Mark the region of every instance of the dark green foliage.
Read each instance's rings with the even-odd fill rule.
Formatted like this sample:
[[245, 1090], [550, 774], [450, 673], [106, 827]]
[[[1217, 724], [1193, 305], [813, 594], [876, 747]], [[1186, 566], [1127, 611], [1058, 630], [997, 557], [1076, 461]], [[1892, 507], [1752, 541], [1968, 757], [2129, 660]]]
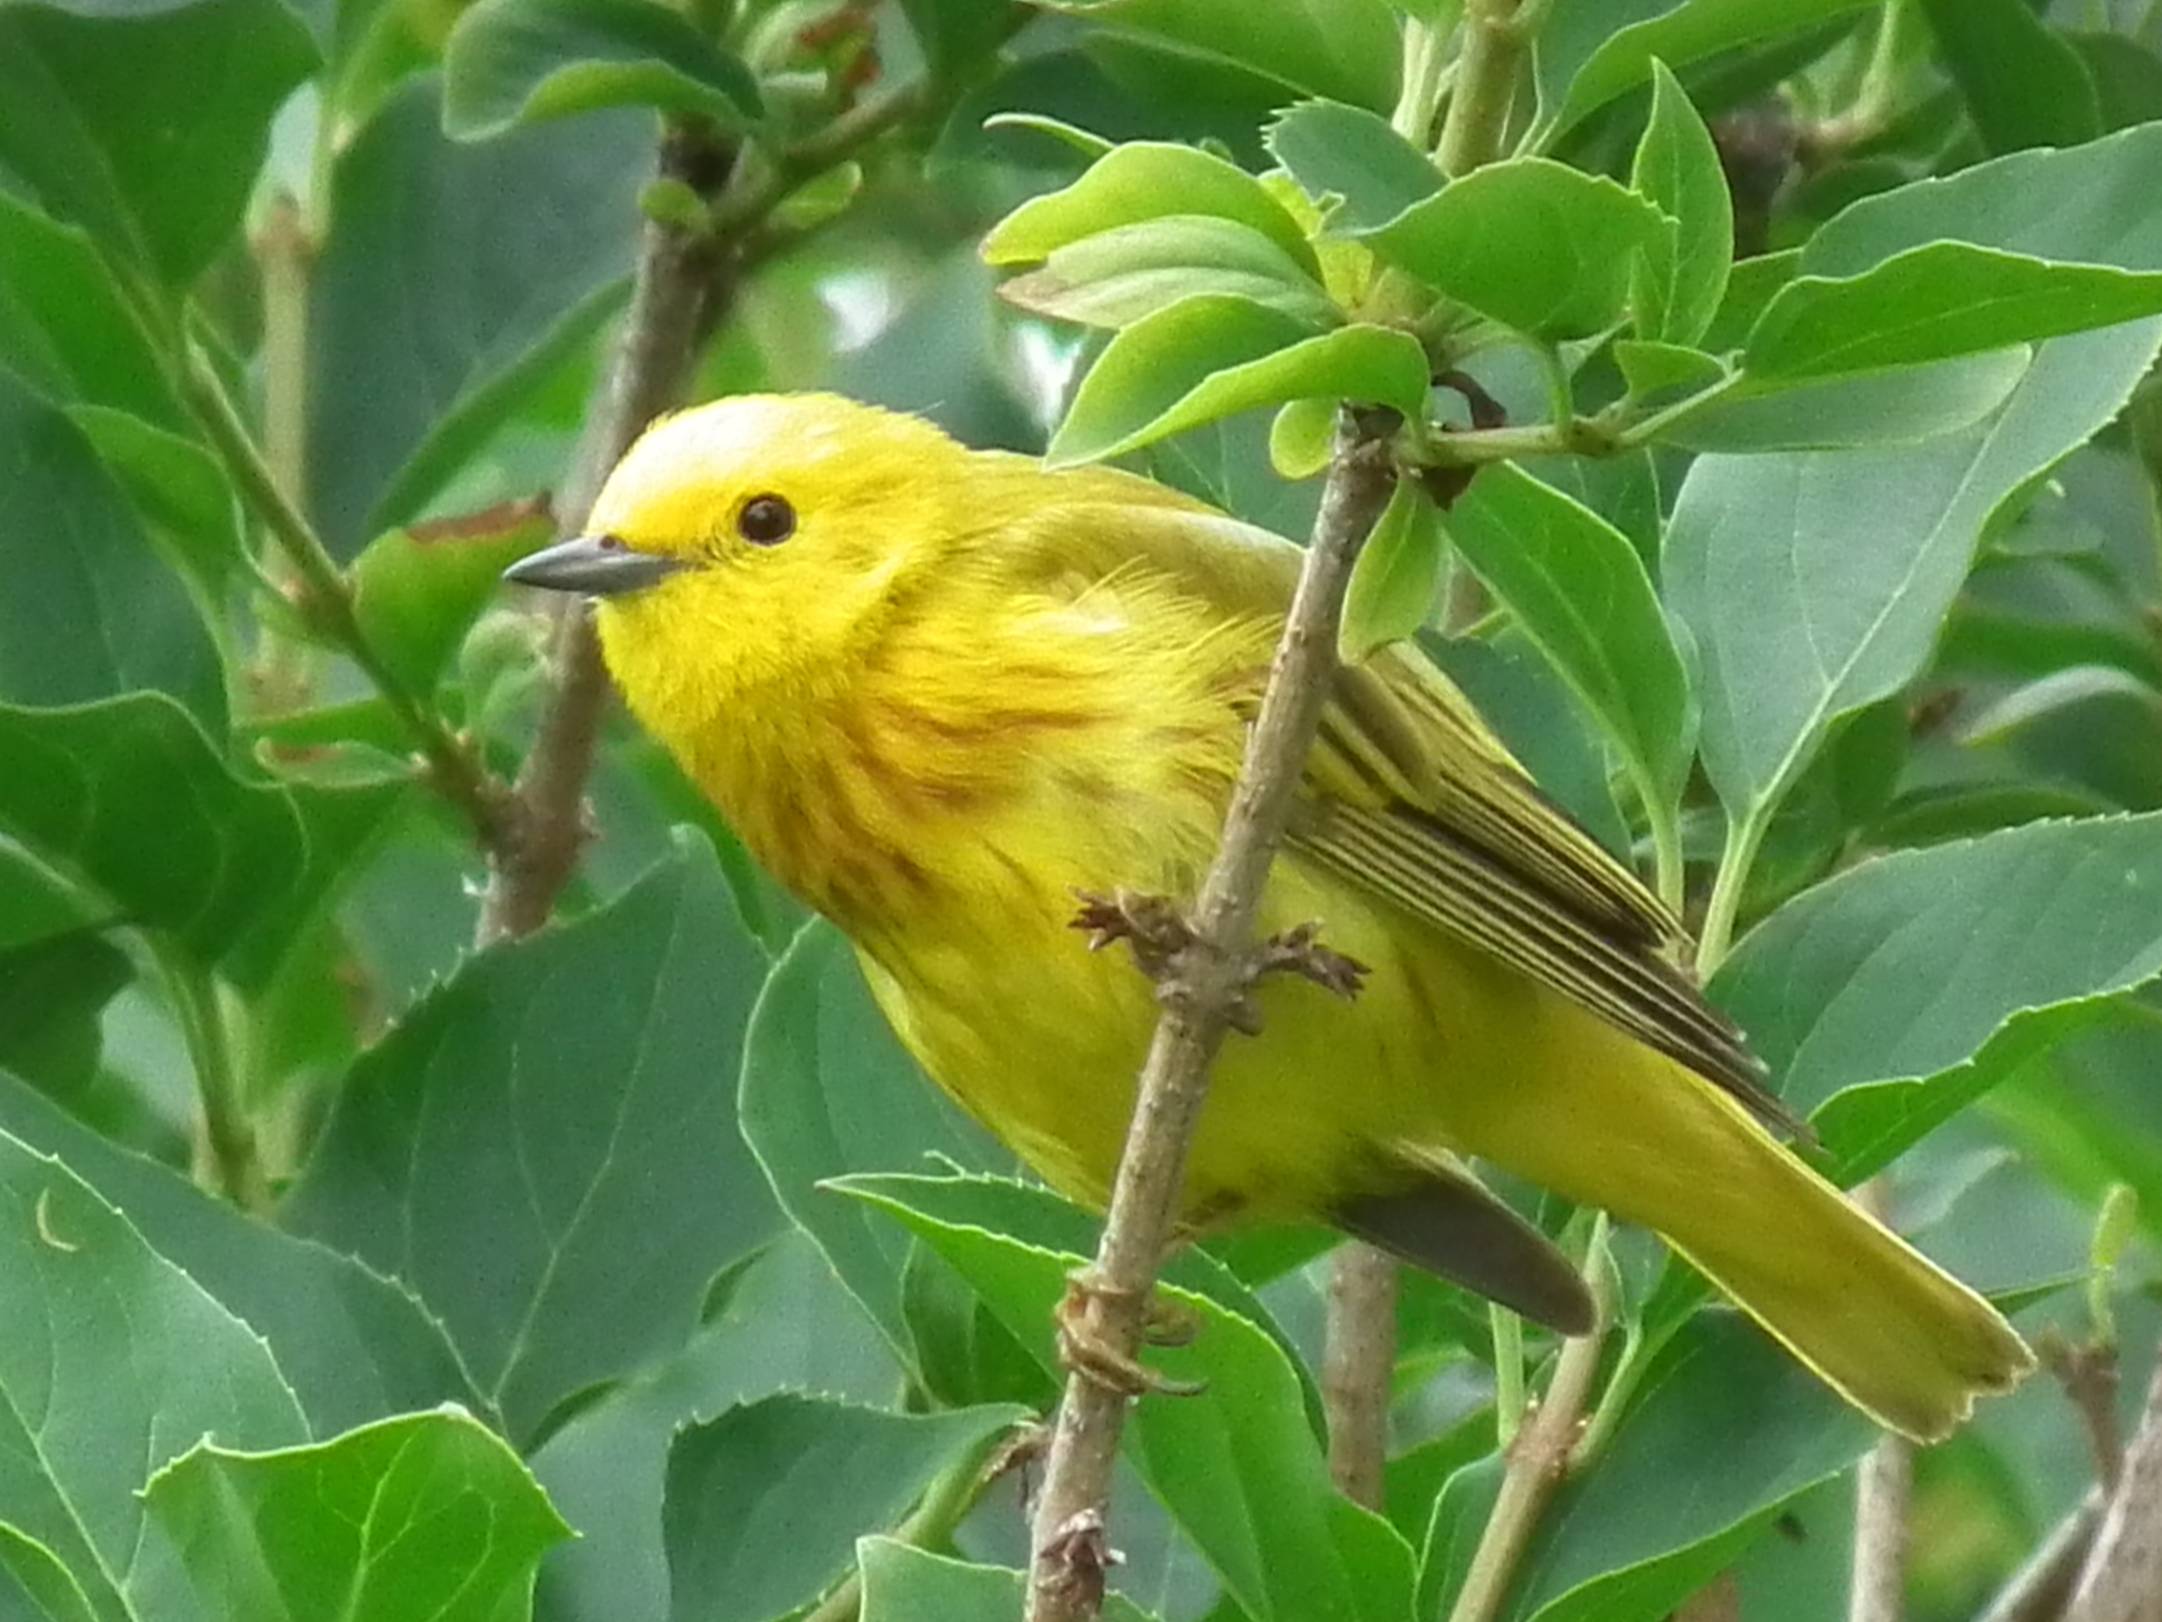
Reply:
[[[1550, 0], [1491, 163], [1444, 181], [1422, 20], [1459, 9], [1415, 0], [884, 0], [876, 6], [485, 0], [480, 5], [0, 2], [0, 1446], [0, 1611], [39, 1619], [772, 1622], [854, 1593], [864, 1622], [1014, 1622], [1027, 1532], [999, 1452], [1058, 1389], [1051, 1308], [1096, 1231], [926, 1083], [884, 1022], [847, 944], [777, 891], [658, 749], [610, 714], [590, 787], [596, 833], [546, 932], [474, 953], [475, 819], [443, 794], [446, 747], [479, 778], [514, 775], [546, 704], [545, 627], [494, 581], [567, 507], [643, 246], [664, 239], [716, 289], [696, 390], [835, 388], [1065, 463], [1120, 457], [1261, 523], [1302, 531], [1342, 399], [1399, 412], [1405, 477], [1350, 590], [1345, 656], [1419, 635], [1556, 798], [1667, 893], [1709, 943], [1700, 966], [1843, 1181], [1880, 1175], [1897, 1223], [2036, 1330], [2117, 1338], [2130, 1402], [2153, 1360], [2162, 1121], [2162, 569], [2162, 39], [2151, 7], [1985, 0]], [[1513, 1355], [1479, 1301], [1424, 1277], [1404, 1290], [1385, 1514], [1330, 1487], [1318, 1370], [1328, 1234], [1265, 1230], [1188, 1248], [1165, 1271], [1199, 1336], [1146, 1357], [1208, 1392], [1136, 1406], [1112, 1520], [1116, 1622], [1429, 1622], [1446, 1614], [1501, 1486], [1495, 1366]], [[1724, 1573], [1753, 1622], [1838, 1614], [1864, 1423], [1644, 1236], [1625, 1234], [1589, 1456], [1536, 1522], [1497, 1615], [1515, 1622], [1653, 1622]], [[1909, 1616], [1971, 1617], [2089, 1487], [2084, 1439], [2045, 1375], [1921, 1462]], [[344, 570], [311, 587], [273, 531], [299, 523]], [[1524, 1203], [1568, 1247], [1584, 1219]]]

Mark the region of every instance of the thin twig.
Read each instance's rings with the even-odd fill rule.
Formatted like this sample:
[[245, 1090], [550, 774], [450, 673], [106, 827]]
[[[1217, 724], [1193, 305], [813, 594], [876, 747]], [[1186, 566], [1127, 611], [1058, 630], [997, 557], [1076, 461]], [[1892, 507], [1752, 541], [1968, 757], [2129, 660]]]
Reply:
[[1328, 1424], [1328, 1449], [1331, 1477], [1346, 1497], [1370, 1509], [1381, 1509], [1397, 1339], [1398, 1266], [1391, 1256], [1363, 1242], [1351, 1241], [1339, 1247], [1333, 1259], [1329, 1290], [1322, 1393]]
[[[1857, 1471], [1855, 1525], [1848, 1611], [1849, 1622], [1901, 1622], [1910, 1544], [1915, 1450], [1912, 1441], [1888, 1432], [1879, 1438]], [[1853, 1191], [1854, 1202], [1882, 1223], [1890, 1220], [1889, 1187], [1881, 1176], [1869, 1180]]]
[[362, 632], [351, 585], [307, 519], [288, 497], [208, 357], [191, 343], [177, 373], [180, 390], [247, 505], [255, 511], [294, 572], [298, 610], [306, 621], [338, 644], [366, 675], [422, 757], [433, 785], [466, 817], [484, 846], [497, 838], [502, 802], [500, 788], [466, 743], [392, 670]]
[[[532, 931], [546, 920], [588, 837], [583, 794], [607, 698], [606, 674], [586, 601], [571, 597], [559, 608], [551, 653], [551, 684], [534, 743], [513, 786], [504, 833], [490, 848], [489, 874], [477, 928], [479, 944]], [[631, 301], [607, 378], [586, 418], [579, 450], [556, 506], [565, 534], [580, 533], [607, 474], [651, 420], [678, 400], [726, 296], [717, 283], [725, 257], [717, 235], [670, 220], [650, 219], [645, 224]], [[706, 198], [718, 196], [734, 170], [737, 150], [700, 123], [678, 120], [664, 129], [658, 173]]]
[[1450, 1614], [1450, 1622], [1490, 1622], [1499, 1615], [1517, 1567], [1549, 1500], [1568, 1474], [1582, 1434], [1582, 1418], [1596, 1378], [1616, 1295], [1612, 1263], [1606, 1252], [1607, 1219], [1602, 1212], [1594, 1221], [1586, 1271], [1596, 1307], [1592, 1332], [1566, 1341], [1543, 1399], [1528, 1414], [1509, 1450], [1502, 1483]]
[[2139, 1427], [2125, 1451], [2120, 1479], [2106, 1506], [2066, 1617], [2072, 1622], [2162, 1622], [2162, 1359], [2158, 1359]]
[[214, 977], [179, 947], [153, 944], [196, 1078], [200, 1133], [195, 1148], [195, 1180], [242, 1208], [259, 1211], [269, 1204], [269, 1189], [254, 1128], [245, 1105], [226, 1018]]
[[[1192, 919], [1193, 938], [1159, 988], [1164, 1007], [1146, 1059], [1081, 1322], [1097, 1343], [1130, 1359], [1137, 1346], [1157, 1267], [1174, 1232], [1185, 1159], [1205, 1094], [1208, 1072], [1248, 982], [1252, 939], [1271, 859], [1283, 833], [1334, 669], [1343, 595], [1354, 561], [1392, 489], [1387, 446], [1393, 415], [1345, 412], [1313, 534], [1227, 815], [1222, 843], [1204, 882]], [[1056, 1424], [1034, 1530], [1029, 1622], [1072, 1622], [1095, 1615], [1101, 1600], [1102, 1528], [1128, 1398], [1079, 1369], [1069, 1376]]]

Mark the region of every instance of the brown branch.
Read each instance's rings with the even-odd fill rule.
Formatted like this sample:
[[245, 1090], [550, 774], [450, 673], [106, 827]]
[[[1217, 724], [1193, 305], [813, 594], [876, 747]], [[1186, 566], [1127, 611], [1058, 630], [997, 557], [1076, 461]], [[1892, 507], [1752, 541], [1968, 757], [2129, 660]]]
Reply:
[[[1139, 1079], [1137, 1098], [1082, 1314], [1082, 1326], [1101, 1346], [1130, 1359], [1137, 1348], [1157, 1267], [1174, 1233], [1184, 1165], [1216, 1053], [1230, 1028], [1233, 1007], [1251, 981], [1253, 936], [1266, 876], [1285, 827], [1332, 675], [1343, 596], [1353, 562], [1389, 496], [1392, 480], [1386, 441], [1395, 428], [1394, 415], [1346, 411], [1319, 513], [1226, 820], [1222, 844], [1202, 886], [1192, 921], [1193, 942], [1179, 952], [1158, 992], [1164, 1008]], [[1128, 1398], [1078, 1369], [1069, 1376], [1055, 1428], [1035, 1525], [1027, 1612], [1030, 1622], [1073, 1622], [1095, 1615], [1102, 1598], [1104, 1516]]]
[[1503, 1480], [1449, 1617], [1449, 1622], [1492, 1622], [1500, 1613], [1515, 1571], [1548, 1502], [1576, 1461], [1586, 1407], [1593, 1388], [1615, 1302], [1615, 1277], [1611, 1259], [1606, 1253], [1606, 1218], [1602, 1213], [1595, 1219], [1586, 1268], [1596, 1310], [1592, 1332], [1565, 1342], [1544, 1397], [1529, 1414], [1510, 1445]]
[[2120, 1479], [2103, 1512], [2089, 1555], [2066, 1615], [2073, 1622], [2162, 1622], [2162, 1360], [2158, 1360], [2138, 1428], [2124, 1452]]
[[[1910, 1545], [1915, 1450], [1908, 1439], [1888, 1432], [1880, 1437], [1857, 1471], [1855, 1525], [1848, 1613], [1849, 1622], [1901, 1622]], [[1854, 1202], [1882, 1223], [1890, 1220], [1890, 1190], [1882, 1177], [1870, 1179], [1853, 1192]]]
[[1856, 1518], [1848, 1614], [1849, 1622], [1898, 1622], [1903, 1614], [1906, 1573], [1911, 1540], [1909, 1513], [1913, 1494], [1914, 1444], [1902, 1437], [1886, 1433], [1863, 1460], [1856, 1477]]
[[2117, 1347], [2112, 1343], [2094, 1339], [2076, 1345], [2052, 1326], [2038, 1339], [2037, 1348], [2041, 1361], [2059, 1381], [2078, 1414], [2095, 1461], [2097, 1480], [2105, 1491], [2113, 1490], [2121, 1477], [2125, 1447], [2118, 1428], [2117, 1401], [2121, 1383]]
[[[588, 837], [583, 796], [609, 689], [587, 602], [570, 597], [558, 609], [551, 655], [551, 686], [535, 740], [513, 788], [502, 833], [490, 849], [489, 875], [477, 930], [479, 944], [530, 932], [546, 920]], [[587, 417], [576, 461], [558, 504], [564, 534], [580, 533], [606, 476], [652, 419], [677, 401], [725, 300], [719, 277], [725, 257], [717, 236], [673, 221], [647, 220], [630, 304], [607, 380]], [[736, 165], [736, 150], [699, 125], [671, 120], [662, 140], [657, 173], [709, 199], [718, 195]]]
[[1396, 1352], [1397, 1265], [1390, 1255], [1354, 1240], [1339, 1247], [1334, 1259], [1329, 1287], [1322, 1392], [1328, 1423], [1329, 1460], [1332, 1477], [1345, 1496], [1371, 1510], [1382, 1508], [1388, 1420]]

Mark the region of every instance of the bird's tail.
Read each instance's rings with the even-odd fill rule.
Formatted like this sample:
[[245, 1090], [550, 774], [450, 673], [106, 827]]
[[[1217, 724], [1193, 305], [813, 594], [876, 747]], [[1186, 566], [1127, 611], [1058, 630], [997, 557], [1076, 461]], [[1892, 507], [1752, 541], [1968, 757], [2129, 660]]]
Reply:
[[1513, 1140], [1468, 1145], [1550, 1188], [1656, 1230], [1816, 1374], [1882, 1424], [1921, 1441], [1940, 1439], [1967, 1417], [1977, 1396], [2006, 1391], [2034, 1365], [2030, 1349], [1994, 1308], [1855, 1205], [1781, 1144], [1729, 1097], [1659, 1056], [1640, 1050], [1611, 1082], [1629, 1097], [1605, 1101], [1599, 1153], [1587, 1156], [1549, 1114], [1542, 1129], [1525, 1130], [1542, 1112], [1495, 1111], [1480, 1124]]

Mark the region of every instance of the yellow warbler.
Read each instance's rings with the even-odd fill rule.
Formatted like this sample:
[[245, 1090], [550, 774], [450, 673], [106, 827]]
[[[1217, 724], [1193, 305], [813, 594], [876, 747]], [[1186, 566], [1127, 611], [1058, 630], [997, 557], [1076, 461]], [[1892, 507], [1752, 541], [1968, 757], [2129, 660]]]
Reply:
[[[1107, 1196], [1156, 1008], [1149, 983], [1118, 955], [1086, 952], [1072, 930], [1078, 890], [1190, 896], [1211, 854], [1300, 558], [1296, 547], [1141, 478], [966, 449], [923, 421], [823, 395], [729, 398], [664, 420], [627, 453], [597, 501], [589, 532], [513, 567], [512, 580], [597, 595], [603, 649], [626, 699], [775, 876], [847, 933], [882, 1009], [929, 1074], [1063, 1192], [1100, 1206]], [[1266, 1033], [1224, 1051], [1189, 1164], [1182, 1218], [1189, 1233], [1254, 1219], [1323, 1219], [1569, 1333], [1589, 1327], [1588, 1293], [1563, 1257], [1466, 1174], [1461, 1157], [1481, 1157], [1566, 1196], [1655, 1228], [1835, 1389], [1891, 1428], [1934, 1439], [2032, 1364], [2026, 1346], [1990, 1306], [1844, 1199], [1765, 1130], [1780, 1115], [1740, 1037], [1673, 964], [1680, 929], [1634, 877], [1544, 798], [1445, 677], [1413, 649], [1397, 646], [1338, 676], [1263, 908], [1268, 931], [1321, 919], [1326, 943], [1371, 969], [1355, 1002], [1283, 976], [1257, 990]]]

